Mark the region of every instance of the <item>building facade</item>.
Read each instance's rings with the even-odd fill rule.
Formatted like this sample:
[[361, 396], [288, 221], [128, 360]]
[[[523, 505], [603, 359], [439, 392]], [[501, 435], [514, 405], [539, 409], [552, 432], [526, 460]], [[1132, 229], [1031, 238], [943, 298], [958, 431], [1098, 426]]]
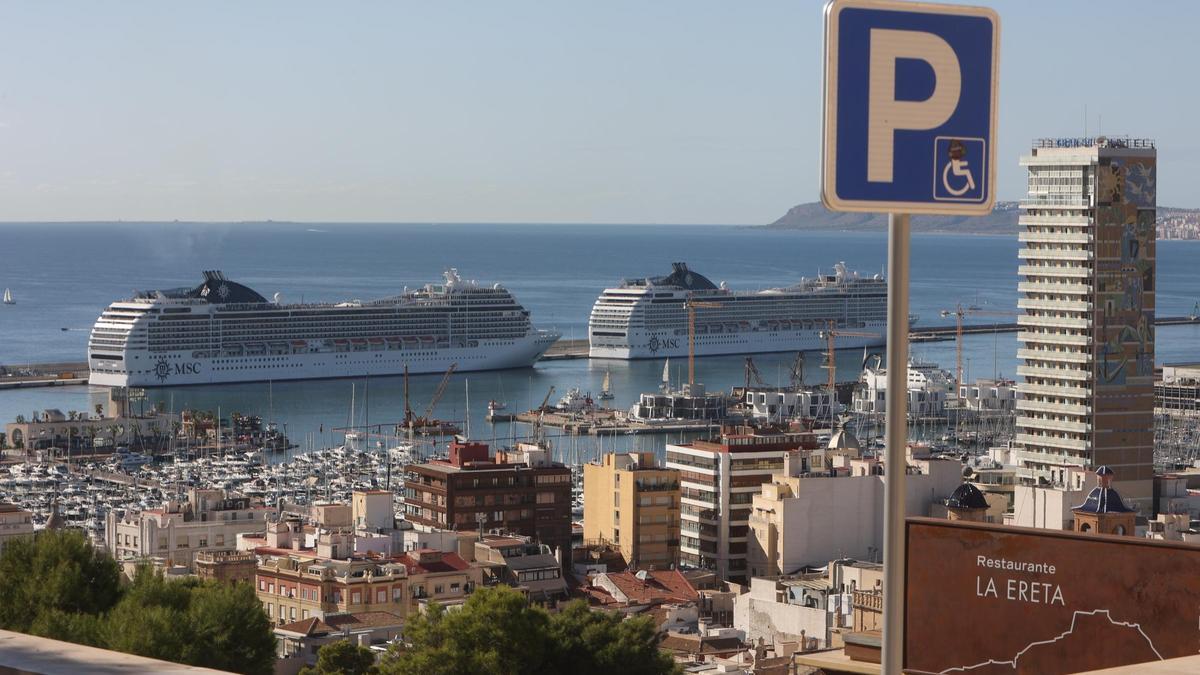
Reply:
[[727, 428], [714, 437], [685, 444], [667, 444], [666, 449], [666, 468], [679, 470], [681, 491], [680, 562], [684, 566], [714, 569], [723, 579], [743, 583], [748, 579], [746, 557], [752, 499], [773, 476], [784, 469], [785, 462], [817, 446], [812, 433], [762, 430], [747, 428]]
[[261, 533], [266, 531], [268, 518], [275, 515], [277, 509], [256, 503], [246, 497], [213, 489], [190, 489], [187, 502], [170, 501], [163, 507], [119, 516], [113, 511], [106, 516], [105, 541], [114, 558], [119, 561], [145, 559], [153, 559], [169, 565], [180, 565], [194, 572], [194, 557], [198, 551], [235, 548], [238, 534]]
[[254, 581], [257, 564], [257, 558], [253, 552], [233, 550], [216, 550], [214, 551], [198, 551], [194, 557], [194, 572], [199, 578], [227, 583], [245, 582], [250, 584]]
[[654, 453], [612, 454], [604, 455], [601, 463], [592, 463], [584, 465], [584, 542], [606, 542], [618, 546], [628, 566], [666, 568], [677, 564], [679, 559], [680, 531], [680, 471], [658, 466]]
[[563, 464], [549, 461], [549, 450], [528, 444], [521, 444], [516, 451], [502, 452], [493, 457], [485, 443], [453, 443], [450, 449], [450, 459], [407, 466], [405, 480], [405, 518], [415, 524], [427, 527], [452, 530], [499, 529], [532, 537], [556, 551], [561, 551], [563, 560], [570, 562], [571, 538], [571, 470]]
[[[805, 471], [798, 463], [774, 475], [753, 498], [749, 518], [749, 546], [747, 562], [751, 576], [773, 576], [793, 573], [802, 568], [849, 556], [867, 560], [881, 559], [883, 542], [884, 464], [875, 458], [853, 458], [847, 455], [836, 455], [818, 471]], [[910, 460], [906, 467], [905, 495], [906, 513], [912, 516], [927, 516], [934, 513], [932, 506], [951, 496], [962, 481], [961, 463], [949, 460]]]
[[0, 502], [0, 552], [8, 542], [19, 537], [32, 536], [34, 532], [31, 512], [11, 503]]
[[1036, 477], [1058, 484], [1068, 469], [1109, 465], [1120, 478], [1120, 489], [1131, 502], [1148, 509], [1152, 498], [1155, 274], [1156, 151], [1152, 140], [1101, 138], [1040, 139], [1020, 162], [1029, 171], [1028, 198], [1022, 202], [1019, 301], [1019, 377], [1016, 428], [1021, 463]]

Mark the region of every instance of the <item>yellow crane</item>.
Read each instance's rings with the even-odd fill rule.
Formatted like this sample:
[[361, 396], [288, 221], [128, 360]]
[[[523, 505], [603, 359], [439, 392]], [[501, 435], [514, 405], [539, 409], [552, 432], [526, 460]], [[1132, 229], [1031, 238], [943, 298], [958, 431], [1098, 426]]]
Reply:
[[956, 376], [955, 387], [962, 386], [963, 368], [963, 320], [965, 316], [974, 315], [1007, 316], [1014, 316], [1018, 313], [1011, 311], [987, 310], [973, 305], [964, 307], [961, 303], [957, 303], [954, 309], [940, 311], [942, 317], [954, 316], [956, 320]]
[[694, 366], [695, 352], [695, 317], [697, 308], [721, 308], [722, 304], [711, 302], [699, 301], [689, 297], [685, 303], [688, 314], [688, 379], [689, 385], [694, 385], [694, 380], [695, 370]]
[[822, 367], [828, 369], [828, 386], [831, 397], [836, 400], [836, 353], [835, 340], [839, 337], [864, 337], [879, 338], [880, 334], [843, 329], [838, 329], [834, 321], [830, 319], [828, 328], [822, 331], [821, 336], [827, 340], [826, 363]]

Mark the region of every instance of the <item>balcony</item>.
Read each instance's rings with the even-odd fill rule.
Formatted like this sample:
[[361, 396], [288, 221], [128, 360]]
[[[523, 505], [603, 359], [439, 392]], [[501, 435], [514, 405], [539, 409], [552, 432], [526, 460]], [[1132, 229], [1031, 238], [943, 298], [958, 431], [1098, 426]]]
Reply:
[[1092, 327], [1092, 320], [1085, 317], [1032, 315], [1032, 313], [1023, 313], [1016, 318], [1016, 325], [1031, 325], [1038, 328], [1066, 328], [1076, 330], [1086, 330]]
[[1018, 274], [1022, 276], [1033, 277], [1058, 277], [1089, 278], [1092, 274], [1090, 268], [1082, 266], [1071, 266], [1023, 265], [1018, 267]]
[[637, 491], [642, 492], [654, 492], [675, 491], [679, 490], [680, 486], [679, 482], [664, 483], [656, 482], [635, 481]]
[[1047, 248], [1025, 248], [1018, 251], [1018, 258], [1030, 260], [1034, 259], [1055, 260], [1086, 261], [1091, 260], [1093, 256], [1092, 252], [1085, 250], [1058, 248], [1051, 249]]
[[1057, 328], [1063, 328], [1085, 330], [1091, 326], [1091, 320], [1086, 318], [1046, 316], [1029, 314], [1022, 314], [1017, 317], [1017, 322], [1019, 326], [1031, 326]]
[[1090, 424], [1086, 422], [1076, 422], [1063, 420], [1039, 418], [1018, 415], [1015, 420], [1016, 427], [1024, 429], [1037, 429], [1049, 431], [1073, 433], [1087, 433], [1090, 429]]
[[1018, 291], [1024, 293], [1047, 293], [1069, 295], [1089, 295], [1091, 292], [1091, 285], [1080, 283], [1050, 283], [1028, 282], [1019, 282], [1018, 287]]
[[685, 519], [699, 521], [704, 521], [715, 522], [719, 520], [719, 513], [715, 509], [699, 508], [689, 505], [681, 509], [680, 518]]
[[1083, 398], [1089, 397], [1092, 393], [1090, 388], [1067, 385], [1045, 385], [1025, 383], [1020, 383], [1017, 390], [1024, 396], [1035, 395]]
[[[1016, 409], [1030, 411], [1054, 414], [1073, 415], [1081, 416], [1090, 415], [1092, 411], [1091, 406], [1080, 404], [1052, 403], [1034, 400], [1027, 398], [1016, 400]], [[1059, 392], [1052, 392], [1056, 394]]]
[[1018, 215], [1018, 224], [1022, 226], [1053, 225], [1078, 225], [1082, 226], [1089, 225], [1091, 221], [1090, 217], [1086, 214], [1069, 213], [1049, 215], [1034, 215], [1023, 213]]
[[1019, 201], [1019, 207], [1026, 209], [1056, 208], [1086, 209], [1090, 206], [1088, 198], [1076, 196], [1033, 196]]
[[1019, 443], [1036, 447], [1040, 446], [1043, 447], [1060, 448], [1079, 452], [1086, 451], [1089, 447], [1088, 440], [1036, 435], [1021, 433], [1016, 433], [1015, 440]]
[[1018, 238], [1019, 242], [1038, 243], [1056, 243], [1091, 244], [1094, 238], [1091, 233], [1085, 231], [1066, 233], [1048, 232], [1031, 232], [1027, 231], [1019, 233]]
[[1036, 349], [1018, 349], [1017, 354], [1017, 359], [1023, 359], [1056, 362], [1062, 362], [1088, 364], [1092, 362], [1092, 353], [1085, 351], [1063, 351]]
[[1054, 300], [1030, 299], [1026, 298], [1018, 300], [1017, 306], [1019, 309], [1032, 310], [1061, 311], [1090, 311], [1093, 306], [1091, 302], [1079, 300]]
[[1064, 380], [1083, 381], [1089, 380], [1091, 376], [1091, 371], [1083, 369], [1053, 368], [1021, 365], [1017, 367], [1017, 375]]
[[856, 609], [861, 609], [878, 612], [882, 612], [883, 604], [883, 596], [881, 592], [875, 592], [856, 590], [852, 592], [852, 607]]
[[1086, 335], [1047, 333], [1028, 331], [1020, 331], [1017, 336], [1018, 342], [1063, 345], [1072, 345], [1084, 347], [1091, 345], [1091, 337]]

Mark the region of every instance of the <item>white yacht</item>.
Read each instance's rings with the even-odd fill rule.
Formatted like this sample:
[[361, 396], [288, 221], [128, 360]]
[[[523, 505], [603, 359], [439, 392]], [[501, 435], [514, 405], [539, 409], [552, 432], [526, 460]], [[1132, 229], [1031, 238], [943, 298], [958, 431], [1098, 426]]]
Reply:
[[96, 321], [87, 347], [91, 384], [118, 386], [162, 386], [399, 374], [444, 372], [454, 363], [460, 372], [531, 366], [559, 337], [559, 333], [533, 328], [528, 311], [501, 285], [486, 286], [462, 279], [453, 268], [445, 273], [445, 281], [384, 299], [323, 304], [282, 304], [277, 294], [275, 302], [215, 271], [204, 272], [204, 281], [196, 287], [137, 293], [133, 298], [112, 303]]
[[803, 279], [793, 286], [755, 291], [736, 291], [714, 284], [704, 276], [689, 269], [685, 263], [674, 263], [671, 275], [625, 280], [618, 286], [604, 290], [594, 305], [589, 320], [589, 353], [592, 358], [638, 359], [688, 355], [688, 302], [692, 303], [695, 316], [695, 352], [697, 356], [765, 352], [823, 350], [828, 345], [825, 336], [829, 328], [847, 333], [837, 337], [836, 348], [858, 348], [885, 344], [887, 284], [881, 274], [862, 278], [839, 261], [831, 273]]

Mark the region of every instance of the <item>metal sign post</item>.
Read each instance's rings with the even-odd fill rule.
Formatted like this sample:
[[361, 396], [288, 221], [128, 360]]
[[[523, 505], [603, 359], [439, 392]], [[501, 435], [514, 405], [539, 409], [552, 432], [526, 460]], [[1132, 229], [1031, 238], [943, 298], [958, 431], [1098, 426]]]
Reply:
[[884, 500], [883, 669], [884, 673], [899, 673], [903, 664], [904, 626], [905, 554], [904, 523], [906, 512], [908, 331], [909, 327], [909, 275], [910, 215], [889, 214], [887, 332], [886, 354], [887, 358], [885, 425], [886, 444]]
[[904, 663], [906, 470], [907, 466], [907, 390], [910, 214], [985, 215], [993, 209], [994, 191], [999, 18], [991, 9], [890, 0], [831, 0], [825, 10], [825, 76], [822, 160], [822, 202], [831, 210], [889, 213], [887, 372], [884, 536], [883, 673], [900, 673]]

